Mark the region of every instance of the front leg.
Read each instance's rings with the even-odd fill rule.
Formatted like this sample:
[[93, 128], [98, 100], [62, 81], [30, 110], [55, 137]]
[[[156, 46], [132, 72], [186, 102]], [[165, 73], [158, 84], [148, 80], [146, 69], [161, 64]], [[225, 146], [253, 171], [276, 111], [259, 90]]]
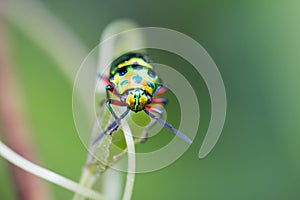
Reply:
[[107, 134], [107, 132], [111, 132], [110, 133], [111, 136], [113, 132], [117, 130], [116, 126], [118, 126], [118, 125], [123, 118], [127, 115], [130, 110], [128, 107], [125, 112], [119, 117], [121, 118], [119, 118], [113, 122], [98, 136], [92, 143], [92, 145], [94, 145], [103, 138], [103, 136]]
[[119, 117], [116, 114], [112, 107], [111, 108], [111, 104], [118, 106], [127, 106], [127, 104], [121, 102], [121, 101], [113, 99], [110, 98], [110, 92], [114, 91], [113, 90], [113, 87], [109, 85], [107, 85], [106, 88], [106, 94], [107, 98], [106, 102], [106, 106], [115, 119], [116, 121]]
[[111, 134], [119, 128], [120, 122], [119, 118], [116, 114], [112, 107], [111, 108], [111, 103], [112, 105], [123, 106], [127, 106], [127, 104], [121, 102], [121, 101], [113, 99], [110, 98], [110, 92], [114, 91], [113, 90], [113, 87], [111, 85], [107, 85], [106, 88], [106, 94], [107, 98], [106, 102], [106, 106], [114, 118], [117, 123], [116, 127], [109, 133]]

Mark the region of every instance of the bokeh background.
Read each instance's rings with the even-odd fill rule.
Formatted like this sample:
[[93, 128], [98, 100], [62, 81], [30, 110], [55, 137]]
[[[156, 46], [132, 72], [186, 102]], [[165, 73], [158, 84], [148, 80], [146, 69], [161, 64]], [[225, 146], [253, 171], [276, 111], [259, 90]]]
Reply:
[[[299, 56], [300, 48], [299, 1], [202, 1], [120, 1], [80, 1], [38, 0], [47, 8], [50, 13], [68, 27], [78, 37], [88, 50], [92, 50], [98, 43], [100, 36], [106, 25], [115, 20], [125, 18], [134, 20], [142, 26], [155, 26], [173, 29], [188, 35], [200, 43], [208, 52], [216, 63], [223, 78], [227, 94], [228, 106], [226, 122], [220, 139], [210, 155], [201, 161], [198, 157], [198, 152], [209, 122], [210, 112], [209, 94], [201, 77], [196, 75], [184, 67], [186, 63], [165, 52], [161, 55], [168, 65], [174, 65], [189, 79], [197, 93], [201, 111], [201, 119], [199, 132], [193, 144], [181, 158], [170, 166], [155, 172], [137, 175], [132, 200], [170, 199], [249, 200], [256, 199], [267, 200], [300, 199], [300, 163], [299, 158], [300, 142], [299, 127], [300, 111], [300, 94], [299, 83], [300, 63]], [[5, 36], [15, 77], [19, 84], [22, 100], [31, 131], [32, 138], [41, 164], [74, 180], [78, 180], [87, 153], [76, 132], [72, 114], [72, 84], [59, 67], [52, 57], [18, 26], [4, 16]], [[0, 199], [8, 200], [17, 198], [9, 175], [8, 166], [5, 160], [0, 158]], [[73, 193], [54, 185], [48, 183], [54, 199], [71, 199]], [[0, 5], [5, 12], [18, 12], [10, 3]], [[43, 32], [46, 41], [48, 33], [53, 38], [60, 30]], [[47, 24], [36, 24], [36, 29], [46, 30]], [[76, 58], [74, 68], [78, 68], [82, 58]], [[160, 140], [154, 140], [145, 145], [154, 146]], [[169, 121], [179, 120], [175, 117]], [[19, 3], [18, 9], [22, 8]], [[61, 43], [62, 49], [65, 44]]]

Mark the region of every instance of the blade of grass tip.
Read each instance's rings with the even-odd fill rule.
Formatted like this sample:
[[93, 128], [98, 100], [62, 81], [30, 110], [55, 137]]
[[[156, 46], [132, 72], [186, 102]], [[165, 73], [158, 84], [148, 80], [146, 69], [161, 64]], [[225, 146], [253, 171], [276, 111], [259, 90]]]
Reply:
[[[131, 51], [137, 46], [142, 46], [144, 39], [142, 34], [134, 34], [129, 37], [126, 34], [126, 38], [118, 37], [114, 37], [114, 39], [110, 38], [124, 31], [137, 28], [138, 27], [136, 23], [130, 20], [126, 19], [122, 19], [113, 22], [108, 25], [103, 32], [101, 37], [100, 42], [107, 41], [101, 45], [101, 49], [99, 49], [98, 64], [98, 68], [97, 72], [102, 75], [107, 76], [109, 71], [107, 68], [111, 61], [119, 56], [124, 53]], [[100, 88], [103, 90], [97, 92], [105, 92], [104, 88]]]
[[66, 178], [47, 169], [41, 167], [25, 159], [24, 158], [13, 151], [8, 147], [0, 141], [0, 155], [13, 164], [28, 172], [33, 174], [46, 180], [53, 183], [70, 190], [81, 194], [82, 195], [92, 199], [103, 200], [105, 199], [103, 195], [88, 188], [83, 187], [75, 182]]

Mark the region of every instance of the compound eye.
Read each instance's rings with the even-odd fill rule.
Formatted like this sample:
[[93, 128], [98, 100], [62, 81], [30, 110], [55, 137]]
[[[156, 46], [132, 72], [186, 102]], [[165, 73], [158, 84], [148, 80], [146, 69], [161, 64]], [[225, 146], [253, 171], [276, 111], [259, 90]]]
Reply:
[[151, 78], [155, 78], [156, 74], [152, 69], [148, 69], [147, 75], [148, 74]]
[[128, 68], [125, 67], [121, 68], [119, 71], [118, 69], [119, 76], [123, 76], [127, 73], [127, 69]]

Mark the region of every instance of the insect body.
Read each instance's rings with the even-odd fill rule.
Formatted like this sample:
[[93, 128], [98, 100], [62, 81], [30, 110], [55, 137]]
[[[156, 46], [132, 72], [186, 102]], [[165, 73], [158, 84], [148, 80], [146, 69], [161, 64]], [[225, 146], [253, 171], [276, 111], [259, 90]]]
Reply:
[[[141, 142], [145, 142], [147, 138], [149, 130], [158, 122], [166, 128], [170, 130], [187, 142], [189, 143], [193, 142], [187, 137], [167, 123], [161, 119], [163, 111], [152, 106], [156, 104], [166, 105], [167, 99], [157, 97], [167, 91], [167, 88], [163, 86], [160, 79], [149, 62], [149, 61], [145, 55], [138, 53], [127, 53], [116, 59], [112, 64], [110, 70], [109, 78], [103, 77], [100, 78], [106, 83], [106, 105], [109, 110], [115, 119], [115, 120], [104, 132], [103, 131], [93, 143], [94, 144], [98, 141], [108, 132], [111, 134], [118, 129], [121, 120], [127, 115], [129, 111], [138, 112], [143, 111], [154, 120], [145, 130]], [[119, 118], [111, 107], [112, 104], [119, 106], [125, 106], [127, 109]], [[111, 92], [120, 99], [111, 99]]]

